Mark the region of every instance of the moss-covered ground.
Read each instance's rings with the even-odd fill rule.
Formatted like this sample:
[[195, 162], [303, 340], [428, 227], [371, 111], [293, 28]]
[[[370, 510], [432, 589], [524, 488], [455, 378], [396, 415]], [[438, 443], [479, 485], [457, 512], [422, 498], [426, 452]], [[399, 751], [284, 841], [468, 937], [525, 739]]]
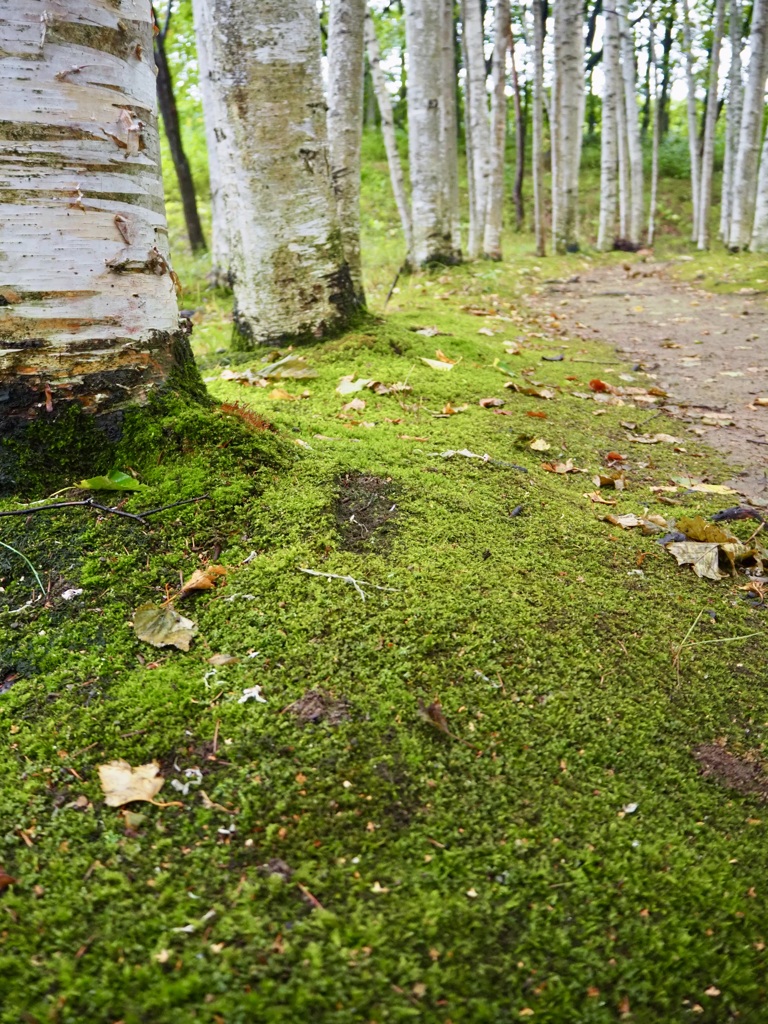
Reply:
[[[316, 378], [274, 382], [296, 400], [219, 378], [223, 367], [258, 366], [259, 355], [231, 355], [225, 301], [192, 282], [202, 369], [214, 398], [260, 413], [278, 432], [253, 428], [240, 417], [173, 399], [129, 431], [114, 468], [135, 471], [147, 487], [124, 501], [133, 512], [205, 494], [206, 500], [158, 514], [148, 526], [80, 509], [1, 520], [0, 539], [28, 556], [50, 592], [48, 602], [0, 616], [0, 726], [3, 730], [0, 865], [15, 880], [0, 896], [0, 1022], [155, 1024], [285, 1022], [514, 1022], [529, 1017], [547, 1024], [765, 1021], [768, 864], [765, 806], [701, 776], [692, 752], [700, 744], [721, 744], [740, 757], [763, 759], [768, 712], [764, 637], [765, 612], [738, 590], [744, 579], [700, 580], [648, 538], [600, 520], [604, 511], [710, 515], [735, 499], [678, 492], [676, 508], [659, 502], [649, 488], [686, 473], [718, 482], [725, 470], [693, 439], [681, 446], [628, 444], [624, 420], [650, 431], [680, 431], [653, 408], [601, 405], [570, 395], [596, 376], [619, 384], [615, 354], [598, 342], [548, 337], [521, 304], [533, 280], [578, 271], [587, 257], [535, 262], [525, 240], [503, 266], [478, 265], [403, 279], [386, 318], [373, 318], [342, 338], [301, 350]], [[197, 568], [226, 565], [226, 582], [177, 604], [199, 627], [190, 651], [150, 648], [133, 634], [131, 614], [143, 601], [161, 601]], [[114, 758], [162, 766], [164, 807], [133, 803], [127, 813], [105, 806], [96, 767]], [[628, 486], [612, 510], [583, 497], [610, 451], [626, 454]], [[29, 600], [35, 581], [19, 555], [0, 547], [0, 600], [12, 610]], [[397, 262], [376, 256], [396, 243], [369, 215], [370, 293], [378, 313]], [[340, 395], [335, 387], [346, 374], [411, 385], [408, 393]], [[310, 691], [322, 691], [337, 713], [306, 724], [288, 707]], [[547, 401], [503, 389], [525, 369], [557, 394]], [[418, 702], [440, 702], [451, 736], [424, 719]], [[590, 474], [549, 474], [541, 461], [566, 457]], [[422, 363], [439, 348], [457, 364], [445, 372]], [[301, 567], [364, 581], [365, 602], [350, 581], [301, 573]], [[493, 457], [491, 462], [432, 454], [462, 448]], [[503, 397], [508, 417], [477, 405], [485, 397]], [[691, 641], [723, 641], [676, 651], [696, 619]], [[474, 316], [472, 307], [497, 308], [506, 320]], [[267, 703], [238, 699], [257, 684]], [[239, 659], [213, 669], [208, 659], [222, 653]], [[446, 333], [429, 338], [411, 330], [427, 324]], [[520, 342], [522, 355], [505, 356], [503, 341]], [[353, 397], [365, 400], [365, 410], [341, 412]], [[492, 366], [496, 357], [511, 365], [512, 379]], [[550, 443], [546, 454], [530, 450], [533, 437]], [[467, 410], [439, 419], [446, 404]]]

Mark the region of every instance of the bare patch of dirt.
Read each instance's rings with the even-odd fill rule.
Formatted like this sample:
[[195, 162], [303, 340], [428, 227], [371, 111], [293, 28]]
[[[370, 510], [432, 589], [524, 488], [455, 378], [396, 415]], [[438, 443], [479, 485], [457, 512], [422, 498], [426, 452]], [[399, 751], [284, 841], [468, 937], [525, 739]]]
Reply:
[[338, 490], [334, 508], [337, 524], [346, 550], [357, 552], [373, 549], [381, 551], [389, 547], [395, 527], [394, 520], [398, 513], [395, 497], [396, 488], [391, 479], [359, 473], [348, 473], [340, 476], [337, 482]]
[[342, 698], [336, 698], [328, 692], [317, 690], [309, 690], [301, 698], [287, 706], [284, 710], [295, 715], [300, 724], [317, 723], [325, 720], [329, 725], [334, 726], [350, 718], [350, 707], [349, 702]]
[[736, 755], [717, 745], [711, 744], [703, 744], [694, 749], [693, 756], [699, 763], [702, 775], [706, 778], [712, 778], [721, 785], [742, 795], [756, 797], [763, 801], [768, 801], [768, 777], [761, 764]]
[[671, 278], [668, 265], [632, 257], [622, 265], [595, 268], [567, 281], [550, 282], [536, 301], [538, 308], [548, 310], [559, 332], [564, 327], [571, 337], [599, 337], [614, 345], [621, 355], [651, 373], [671, 396], [664, 409], [687, 424], [692, 434], [690, 445], [699, 437], [723, 453], [736, 470], [730, 485], [755, 504], [766, 505], [768, 497], [768, 407], [750, 407], [756, 396], [768, 396], [768, 306], [764, 296], [751, 290], [742, 294], [715, 294]]

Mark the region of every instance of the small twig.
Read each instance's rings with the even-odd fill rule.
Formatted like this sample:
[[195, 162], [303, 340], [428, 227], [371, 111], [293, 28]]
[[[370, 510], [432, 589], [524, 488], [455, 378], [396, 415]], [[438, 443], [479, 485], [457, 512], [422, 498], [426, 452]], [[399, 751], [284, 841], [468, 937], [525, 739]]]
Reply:
[[683, 649], [688, 639], [704, 613], [705, 611], [701, 610], [689, 628], [683, 640], [677, 649], [673, 656], [673, 663], [676, 669], [677, 680], [678, 688], [680, 684], [680, 657]]
[[213, 739], [212, 748], [212, 752], [214, 755], [217, 753], [218, 743], [218, 736], [220, 723], [220, 719], [217, 719]]
[[41, 592], [41, 596], [44, 597], [46, 592], [39, 575], [27, 556], [10, 545], [0, 541], [0, 545], [22, 558], [34, 575]]
[[303, 885], [301, 883], [297, 883], [297, 887], [301, 892], [307, 901], [316, 909], [320, 910], [324, 909], [322, 905], [312, 893]]
[[755, 439], [748, 438], [746, 439], [749, 443], [753, 443], [759, 445], [768, 446], [768, 441], [766, 441]]
[[298, 571], [315, 576], [325, 577], [331, 579], [338, 579], [351, 584], [359, 594], [362, 600], [366, 601], [366, 596], [365, 592], [362, 588], [361, 583], [381, 591], [399, 592], [392, 588], [376, 585], [364, 580], [357, 580], [350, 575], [328, 573], [311, 569], [298, 567]]
[[751, 543], [760, 531], [766, 526], [766, 522], [763, 520], [755, 530], [745, 542], [745, 546]]
[[78, 501], [58, 502], [36, 507], [28, 507], [24, 509], [0, 512], [0, 517], [23, 515], [69, 507], [83, 507], [90, 508], [124, 517], [148, 525], [141, 516], [112, 507], [102, 505], [90, 498]]
[[715, 644], [739, 641], [754, 637], [763, 635], [762, 632], [753, 632], [753, 633], [740, 636], [702, 640], [689, 643], [686, 645], [688, 648], [705, 644]]
[[201, 501], [209, 498], [209, 494], [207, 494], [197, 497], [178, 501], [171, 504], [144, 511], [138, 514], [144, 517], [174, 508], [180, 506]]
[[384, 309], [385, 309], [392, 296], [402, 273], [406, 267], [406, 263], [403, 263], [399, 268], [391, 285], [384, 303]]

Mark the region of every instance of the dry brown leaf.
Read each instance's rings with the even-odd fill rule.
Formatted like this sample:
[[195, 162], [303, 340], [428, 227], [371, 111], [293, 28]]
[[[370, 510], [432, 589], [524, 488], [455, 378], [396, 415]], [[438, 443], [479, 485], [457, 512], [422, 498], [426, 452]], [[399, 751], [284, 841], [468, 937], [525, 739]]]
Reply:
[[537, 438], [531, 442], [529, 446], [532, 450], [537, 451], [545, 451], [549, 450], [551, 446], [545, 439], [541, 438]]
[[17, 879], [6, 872], [5, 869], [0, 866], [0, 893], [10, 885], [16, 883]]
[[181, 615], [169, 604], [158, 606], [151, 603], [146, 603], [137, 608], [134, 614], [133, 626], [138, 638], [157, 647], [173, 646], [188, 652], [191, 640], [197, 631], [197, 625], [191, 620]]
[[501, 408], [505, 403], [503, 399], [495, 397], [486, 398], [480, 399], [478, 404], [484, 408]]
[[118, 807], [133, 801], [145, 801], [152, 802], [165, 781], [159, 774], [159, 765], [156, 761], [134, 768], [126, 761], [120, 759], [98, 766], [98, 771], [107, 806]]
[[611, 473], [598, 473], [592, 477], [593, 484], [597, 487], [612, 487], [616, 490], [620, 491], [624, 490], [625, 484], [625, 476], [623, 472], [615, 472]]
[[703, 543], [691, 541], [669, 543], [667, 549], [676, 559], [679, 565], [691, 564], [695, 573], [700, 577], [719, 581], [723, 575], [719, 569], [719, 546], [715, 543]]
[[185, 596], [190, 592], [196, 590], [206, 590], [215, 588], [215, 580], [219, 577], [226, 576], [227, 570], [224, 566], [218, 565], [211, 565], [204, 569], [200, 570], [195, 570], [192, 575], [183, 585], [178, 595], [179, 599]]
[[571, 459], [569, 459], [564, 462], [548, 462], [542, 463], [542, 468], [549, 472], [560, 474], [565, 474], [579, 471], [574, 465]]
[[583, 495], [594, 503], [614, 506], [619, 503], [615, 500], [609, 500], [603, 497], [598, 491], [586, 493]]
[[418, 703], [420, 716], [425, 721], [438, 730], [449, 736], [452, 735], [442, 709], [440, 702], [436, 701], [426, 706], [420, 697]]
[[342, 407], [342, 412], [356, 412], [363, 411], [366, 407], [366, 401], [359, 397], [353, 399]]
[[435, 352], [436, 358], [441, 361], [449, 364], [454, 365], [459, 361], [449, 357], [438, 348]]
[[291, 401], [298, 400], [298, 396], [290, 393], [284, 389], [280, 388], [274, 388], [269, 393], [267, 397], [272, 400], [280, 400]]
[[240, 659], [237, 657], [222, 653], [211, 656], [208, 660], [208, 663], [215, 667], [222, 667], [231, 664], [238, 663]]

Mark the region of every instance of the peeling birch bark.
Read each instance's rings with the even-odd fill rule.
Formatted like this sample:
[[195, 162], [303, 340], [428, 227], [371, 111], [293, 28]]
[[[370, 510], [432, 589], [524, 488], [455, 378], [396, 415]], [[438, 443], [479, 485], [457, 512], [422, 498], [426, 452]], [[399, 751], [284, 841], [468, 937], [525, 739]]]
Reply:
[[361, 306], [365, 303], [363, 285], [360, 240], [360, 190], [364, 79], [364, 28], [366, 9], [365, 0], [330, 0], [328, 26], [328, 129], [333, 186], [335, 192], [343, 249], [357, 299]]
[[509, 0], [496, 0], [494, 16], [494, 44], [492, 78], [491, 119], [488, 186], [484, 233], [483, 250], [485, 257], [497, 261], [502, 259], [501, 236], [503, 221], [506, 126], [507, 111], [506, 96], [506, 73], [507, 53], [510, 42], [510, 19]]
[[629, 214], [628, 237], [631, 243], [641, 244], [644, 218], [643, 179], [643, 160], [637, 102], [634, 39], [628, 16], [627, 0], [615, 0], [618, 17], [619, 42], [624, 91], [625, 105], [626, 148], [629, 176]]
[[234, 327], [245, 344], [274, 344], [297, 338], [321, 338], [342, 329], [359, 308], [343, 248], [331, 177], [326, 118], [326, 105], [322, 87], [320, 29], [314, 0], [209, 0], [213, 29], [211, 40], [212, 85], [216, 92], [218, 157], [226, 203], [235, 304]]
[[560, 0], [555, 6], [554, 33], [554, 56], [553, 115], [556, 126], [553, 145], [553, 246], [558, 253], [578, 251], [578, 178], [580, 165], [584, 84], [583, 62], [584, 56], [584, 40], [582, 30], [583, 9], [580, 0]]
[[546, 246], [543, 216], [544, 174], [543, 147], [542, 141], [543, 127], [543, 96], [544, 92], [543, 75], [543, 49], [545, 25], [544, 20], [543, 0], [533, 0], [533, 63], [534, 71], [532, 117], [533, 140], [532, 145], [532, 165], [534, 212], [534, 228], [537, 256], [545, 256]]
[[473, 184], [469, 223], [468, 255], [473, 260], [482, 254], [488, 205], [488, 194], [490, 175], [490, 138], [483, 27], [481, 16], [480, 0], [462, 0], [463, 36], [465, 43], [466, 83], [466, 118], [469, 125], [468, 134], [468, 145], [471, 149], [471, 168]]
[[725, 18], [725, 0], [716, 0], [715, 16], [708, 88], [708, 96], [705, 120], [705, 133], [700, 172], [699, 203], [697, 233], [697, 249], [706, 250], [709, 245], [709, 221], [710, 217], [715, 135], [718, 107], [718, 77], [721, 45]]
[[659, 83], [659, 67], [656, 54], [655, 23], [651, 20], [649, 28], [649, 58], [651, 62], [653, 95], [654, 99], [652, 136], [652, 158], [650, 199], [649, 203], [647, 245], [652, 246], [654, 241], [659, 172], [660, 119], [661, 115], [661, 109]]
[[0, 93], [3, 105], [0, 156], [0, 435], [15, 432], [34, 419], [57, 415], [74, 403], [88, 413], [117, 422], [124, 406], [145, 402], [178, 362], [192, 358], [186, 338], [179, 328], [176, 291], [178, 281], [170, 265], [160, 169], [151, 11], [145, 0], [77, 0], [47, 4], [38, 0], [0, 0]]
[[616, 237], [616, 224], [618, 189], [618, 161], [617, 104], [624, 91], [619, 73], [618, 48], [618, 33], [615, 9], [605, 10], [603, 44], [604, 90], [602, 107], [600, 204], [597, 248], [602, 251], [611, 250]]
[[688, 137], [690, 160], [690, 169], [692, 208], [692, 241], [696, 241], [698, 233], [700, 194], [700, 168], [695, 86], [693, 46], [688, 4], [687, 0], [682, 0], [683, 18], [683, 36], [685, 56], [685, 67], [687, 91], [686, 101], [687, 105]]
[[722, 181], [721, 200], [720, 238], [727, 242], [730, 230], [734, 173], [743, 102], [743, 79], [741, 57], [743, 44], [742, 27], [742, 16], [740, 0], [730, 0], [729, 15], [729, 33], [731, 56], [728, 80], [728, 89], [726, 107], [726, 123], [725, 146]]

